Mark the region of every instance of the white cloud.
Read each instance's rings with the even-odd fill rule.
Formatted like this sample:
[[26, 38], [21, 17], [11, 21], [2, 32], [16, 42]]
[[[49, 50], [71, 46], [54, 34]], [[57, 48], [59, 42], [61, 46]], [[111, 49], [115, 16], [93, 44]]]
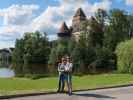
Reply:
[[90, 5], [90, 11], [93, 13], [97, 11], [97, 9], [102, 8], [100, 9], [109, 10], [111, 5], [111, 1], [107, 0], [103, 0], [102, 2], [97, 2], [93, 4], [95, 5]]
[[37, 10], [39, 7], [36, 5], [21, 5], [23, 6], [17, 5], [11, 5], [13, 6], [8, 7], [10, 8], [0, 9], [0, 16], [4, 17], [4, 25], [23, 25], [29, 23], [30, 20], [33, 16], [33, 11]]
[[133, 5], [133, 0], [126, 0], [126, 4], [129, 5]]
[[34, 30], [46, 31], [48, 30], [51, 34], [52, 32], [56, 33], [60, 26], [63, 21], [66, 21], [68, 25], [71, 25], [72, 18], [75, 12], [79, 7], [83, 8], [83, 9], [87, 15], [88, 16], [93, 13], [99, 8], [106, 9], [104, 10], [109, 10], [111, 5], [111, 1], [109, 0], [104, 0], [101, 2], [97, 2], [93, 4], [90, 3], [86, 0], [76, 0], [76, 3], [75, 0], [59, 0], [60, 3], [59, 6], [49, 6], [41, 15], [34, 19], [31, 25], [33, 26], [31, 27], [35, 27]]
[[[4, 19], [3, 24], [0, 28], [0, 47], [2, 45], [1, 43], [9, 44], [7, 43], [10, 41], [15, 41], [16, 38], [20, 38], [23, 34], [23, 33], [27, 31], [31, 31], [31, 28], [27, 27], [28, 25], [29, 27], [30, 22], [33, 18], [34, 14], [32, 13], [39, 8], [37, 5], [21, 5], [23, 6], [17, 5], [13, 5], [9, 7], [4, 9], [0, 9], [0, 17], [3, 17]], [[8, 45], [4, 45], [6, 46]]]

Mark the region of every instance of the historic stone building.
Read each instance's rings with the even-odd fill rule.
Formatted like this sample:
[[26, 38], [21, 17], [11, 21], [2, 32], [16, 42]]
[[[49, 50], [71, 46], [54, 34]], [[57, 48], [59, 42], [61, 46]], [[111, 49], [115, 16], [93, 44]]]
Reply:
[[72, 33], [68, 27], [65, 22], [63, 22], [60, 28], [58, 34], [57, 32], [58, 36], [58, 37], [63, 38], [70, 38], [72, 34]]
[[80, 34], [82, 30], [81, 28], [81, 24], [82, 22], [87, 20], [86, 16], [81, 8], [79, 8], [76, 13], [73, 17], [72, 24], [72, 29], [73, 29], [72, 33], [74, 37], [78, 40]]
[[11, 56], [14, 49], [15, 48], [8, 48], [4, 49], [0, 49], [0, 67], [9, 67], [11, 62]]
[[79, 36], [82, 30], [81, 28], [81, 24], [82, 22], [87, 20], [86, 16], [82, 9], [80, 7], [76, 12], [74, 16], [73, 15], [72, 23], [72, 27], [71, 25], [69, 29], [65, 22], [63, 22], [59, 31], [57, 34], [59, 38], [69, 38], [74, 37], [77, 41], [79, 38]]

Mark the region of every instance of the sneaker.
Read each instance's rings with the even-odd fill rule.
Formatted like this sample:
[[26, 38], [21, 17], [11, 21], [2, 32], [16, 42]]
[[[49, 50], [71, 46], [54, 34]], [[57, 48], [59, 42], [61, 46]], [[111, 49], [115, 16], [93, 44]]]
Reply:
[[71, 96], [72, 94], [72, 92], [69, 92], [68, 95]]
[[65, 93], [65, 91], [63, 90], [61, 91], [59, 92], [61, 93]]
[[57, 93], [60, 93], [60, 90], [57, 90]]

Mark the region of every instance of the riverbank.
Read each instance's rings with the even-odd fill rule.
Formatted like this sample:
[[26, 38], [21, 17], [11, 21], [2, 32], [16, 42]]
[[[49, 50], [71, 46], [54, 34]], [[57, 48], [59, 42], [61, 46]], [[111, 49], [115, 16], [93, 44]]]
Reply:
[[[30, 79], [26, 78], [0, 78], [0, 95], [10, 95], [19, 94], [28, 93], [43, 92], [47, 92], [56, 91], [58, 82], [58, 78], [56, 77], [49, 77], [47, 78], [43, 78], [35, 80]], [[73, 78], [73, 90], [78, 90], [98, 88], [113, 86], [124, 85], [128, 84], [132, 84], [133, 82], [133, 75], [127, 74], [104, 74], [100, 75], [95, 75], [79, 76], [81, 77], [75, 76]]]

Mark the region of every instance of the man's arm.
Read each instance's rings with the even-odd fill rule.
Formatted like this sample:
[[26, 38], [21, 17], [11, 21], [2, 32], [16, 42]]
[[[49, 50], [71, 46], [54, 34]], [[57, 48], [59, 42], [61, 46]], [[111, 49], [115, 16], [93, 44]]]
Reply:
[[61, 69], [61, 65], [62, 64], [58, 65], [58, 72], [63, 72], [64, 70], [65, 69]]
[[58, 67], [58, 73], [60, 70], [60, 66], [61, 64], [59, 62]]

